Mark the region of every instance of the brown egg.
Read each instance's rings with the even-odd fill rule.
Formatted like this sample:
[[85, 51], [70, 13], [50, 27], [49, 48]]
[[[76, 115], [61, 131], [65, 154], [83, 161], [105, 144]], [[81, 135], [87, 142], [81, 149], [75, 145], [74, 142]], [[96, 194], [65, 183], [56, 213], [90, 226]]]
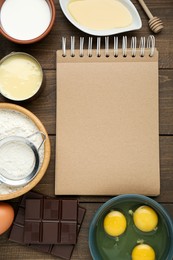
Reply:
[[3, 202], [0, 202], [0, 235], [6, 231], [8, 230], [12, 223], [14, 218], [14, 211], [12, 207], [12, 206], [7, 203]]

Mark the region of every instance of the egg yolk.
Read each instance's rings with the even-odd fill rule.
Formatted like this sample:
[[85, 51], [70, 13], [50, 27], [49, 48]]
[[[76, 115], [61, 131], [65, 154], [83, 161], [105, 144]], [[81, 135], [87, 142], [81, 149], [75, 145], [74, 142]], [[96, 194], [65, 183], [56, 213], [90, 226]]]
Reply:
[[141, 245], [137, 245], [136, 248], [135, 246], [132, 252], [132, 260], [153, 260], [157, 259], [155, 257], [155, 253], [152, 247], [146, 244], [139, 244]]
[[124, 233], [126, 229], [127, 224], [125, 216], [120, 212], [118, 211], [112, 211], [108, 213], [104, 219], [104, 229], [107, 234], [115, 237], [120, 235]]
[[133, 215], [133, 218], [135, 226], [140, 230], [144, 232], [149, 232], [155, 229], [158, 223], [158, 217], [156, 213], [153, 209], [148, 206], [145, 206], [145, 205], [136, 209], [136, 210]]

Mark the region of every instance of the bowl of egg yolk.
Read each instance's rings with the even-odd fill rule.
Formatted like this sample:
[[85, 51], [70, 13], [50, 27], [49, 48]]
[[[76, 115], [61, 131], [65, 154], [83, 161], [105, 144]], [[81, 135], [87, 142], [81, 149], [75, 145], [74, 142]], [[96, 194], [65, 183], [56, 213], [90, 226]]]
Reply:
[[125, 195], [120, 195], [109, 200], [100, 207], [95, 214], [91, 222], [89, 230], [89, 246], [92, 257], [95, 260], [169, 260], [173, 260], [173, 221], [165, 209], [158, 203], [154, 200], [143, 195], [131, 194], [127, 194]]

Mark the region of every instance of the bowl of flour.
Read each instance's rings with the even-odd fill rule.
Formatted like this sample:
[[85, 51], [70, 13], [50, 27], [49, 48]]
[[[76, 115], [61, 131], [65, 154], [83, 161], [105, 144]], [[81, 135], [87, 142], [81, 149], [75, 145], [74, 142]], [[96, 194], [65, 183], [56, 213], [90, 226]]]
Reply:
[[[36, 175], [27, 185], [21, 186], [16, 186], [18, 187], [8, 185], [0, 182], [0, 200], [5, 200], [14, 198], [22, 195], [30, 190], [41, 180], [45, 173], [49, 164], [50, 158], [50, 143], [48, 135], [46, 130], [41, 121], [32, 113], [28, 110], [20, 106], [14, 104], [6, 103], [0, 103], [0, 140], [12, 136], [17, 136], [26, 138], [27, 136], [31, 136], [33, 135], [32, 139], [32, 143], [37, 147], [39, 147], [43, 140], [42, 134], [33, 134], [39, 131], [43, 133], [46, 137], [44, 144], [40, 147], [39, 152], [40, 163], [38, 171]], [[13, 174], [17, 178], [19, 173], [19, 177], [22, 178], [22, 173], [24, 176], [26, 175], [25, 168], [30, 161], [29, 154], [26, 149], [26, 153], [22, 154], [22, 160], [26, 163], [22, 163], [21, 170], [19, 166], [15, 171], [16, 164], [13, 168], [14, 161], [8, 161], [9, 167], [13, 170]], [[4, 160], [4, 156], [0, 156], [0, 160], [1, 168], [3, 168], [3, 163], [8, 162]], [[18, 151], [19, 147], [17, 146], [13, 149], [15, 155], [20, 155], [20, 151]], [[7, 155], [8, 157], [8, 150]]]

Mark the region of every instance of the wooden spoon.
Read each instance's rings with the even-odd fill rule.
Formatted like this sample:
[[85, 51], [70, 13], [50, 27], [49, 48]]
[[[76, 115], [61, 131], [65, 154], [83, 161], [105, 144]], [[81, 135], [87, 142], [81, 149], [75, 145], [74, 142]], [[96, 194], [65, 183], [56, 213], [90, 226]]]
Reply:
[[154, 17], [148, 8], [143, 0], [138, 0], [144, 10], [147, 15], [149, 19], [149, 23], [148, 21], [150, 29], [155, 33], [159, 33], [163, 28], [163, 24], [161, 20], [159, 19], [161, 18], [155, 17]]

